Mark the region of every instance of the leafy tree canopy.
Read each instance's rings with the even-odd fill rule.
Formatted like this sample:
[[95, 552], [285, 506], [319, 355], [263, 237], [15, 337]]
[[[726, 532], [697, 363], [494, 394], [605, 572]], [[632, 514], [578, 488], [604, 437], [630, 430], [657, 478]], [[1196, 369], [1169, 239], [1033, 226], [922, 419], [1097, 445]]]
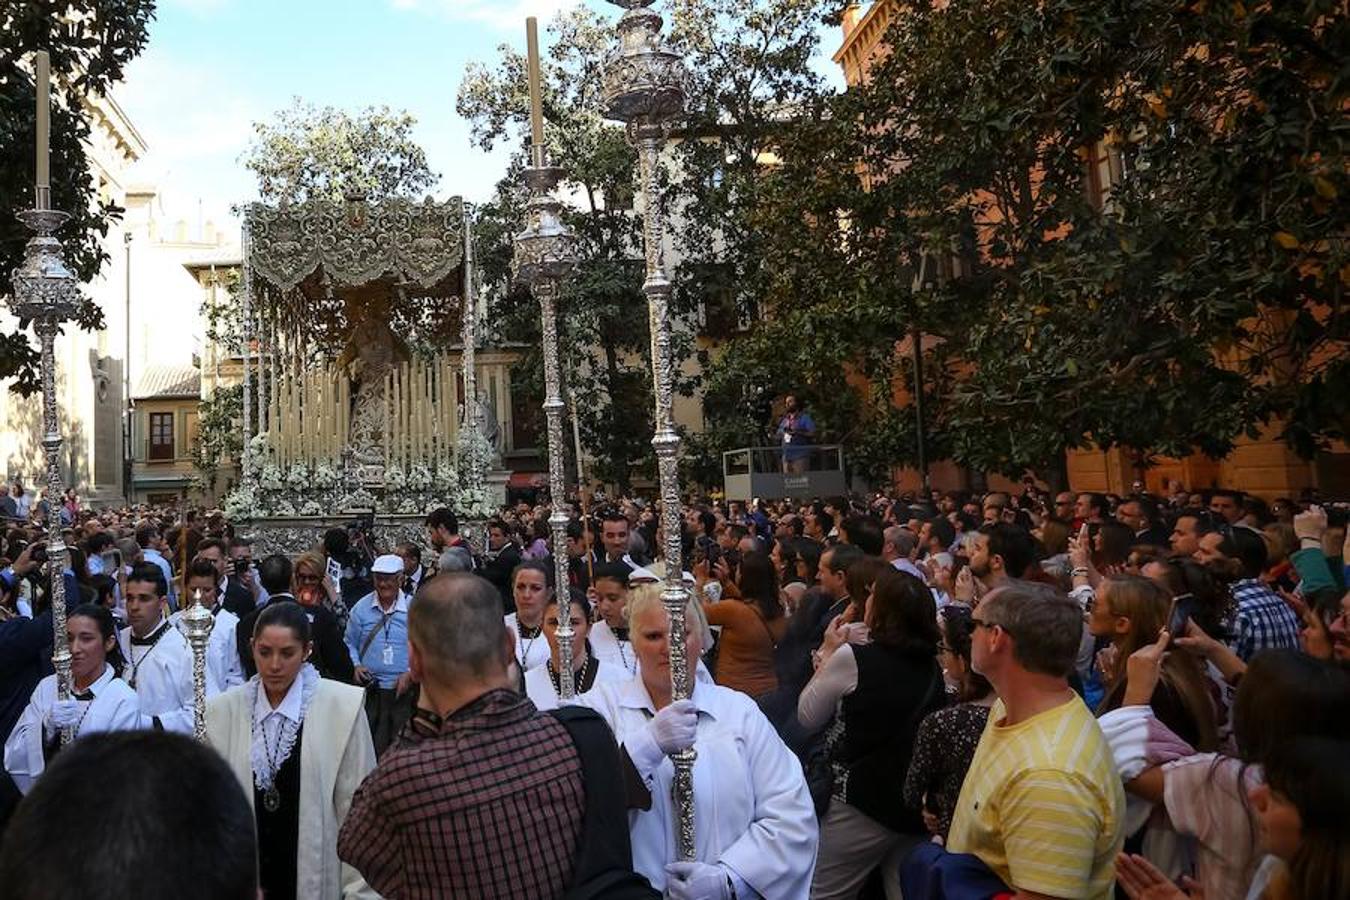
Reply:
[[[107, 258], [100, 243], [123, 210], [99, 200], [85, 149], [90, 124], [82, 106], [85, 97], [101, 95], [122, 78], [125, 66], [143, 50], [154, 11], [153, 0], [124, 0], [115, 4], [69, 0], [33, 0], [6, 4], [0, 15], [0, 298], [10, 295], [12, 271], [20, 264], [30, 232], [16, 219], [16, 213], [31, 206], [33, 197], [36, 100], [31, 61], [34, 51], [45, 49], [50, 53], [52, 74], [51, 159], [52, 204], [73, 216], [60, 233], [67, 263], [83, 283], [93, 279]], [[23, 326], [12, 332], [0, 332], [0, 379], [15, 378], [11, 388], [25, 395], [40, 389], [37, 352]], [[102, 312], [87, 300], [75, 323], [87, 330], [102, 327]]]
[[268, 203], [293, 202], [322, 199], [339, 201], [349, 194], [360, 193], [371, 201], [397, 197], [419, 199], [440, 180], [430, 169], [424, 151], [411, 137], [417, 120], [405, 111], [395, 113], [387, 107], [369, 107], [354, 114], [331, 107], [317, 107], [298, 98], [273, 118], [253, 125], [255, 136], [241, 161], [257, 177], [260, 197]]

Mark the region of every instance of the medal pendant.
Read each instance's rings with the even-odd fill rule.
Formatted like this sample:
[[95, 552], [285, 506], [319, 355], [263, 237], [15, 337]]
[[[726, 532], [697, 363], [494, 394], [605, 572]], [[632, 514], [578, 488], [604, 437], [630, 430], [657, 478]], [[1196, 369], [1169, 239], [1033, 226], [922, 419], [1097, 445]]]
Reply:
[[275, 787], [269, 787], [264, 791], [263, 802], [264, 808], [269, 812], [275, 812], [280, 808], [281, 802], [279, 794]]

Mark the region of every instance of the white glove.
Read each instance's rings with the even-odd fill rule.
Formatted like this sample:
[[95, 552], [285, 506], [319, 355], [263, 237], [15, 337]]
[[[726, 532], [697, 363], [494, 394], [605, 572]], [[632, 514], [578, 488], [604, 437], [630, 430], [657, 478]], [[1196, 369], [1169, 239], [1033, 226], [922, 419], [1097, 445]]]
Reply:
[[66, 727], [77, 725], [82, 714], [81, 702], [73, 699], [56, 700], [47, 718], [48, 731], [54, 733]]
[[687, 699], [671, 703], [657, 713], [647, 726], [652, 738], [663, 754], [669, 755], [692, 746], [695, 741], [698, 719], [696, 706], [692, 700]]
[[730, 896], [728, 877], [726, 873], [720, 866], [697, 862], [673, 862], [665, 866], [668, 877], [666, 895], [669, 900], [729, 900]]

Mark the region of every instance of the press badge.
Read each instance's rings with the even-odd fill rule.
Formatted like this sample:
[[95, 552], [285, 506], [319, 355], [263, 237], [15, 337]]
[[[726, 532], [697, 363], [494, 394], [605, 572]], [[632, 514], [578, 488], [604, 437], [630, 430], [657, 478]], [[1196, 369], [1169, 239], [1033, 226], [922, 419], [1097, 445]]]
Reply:
[[394, 647], [390, 644], [385, 644], [383, 650], [382, 659], [382, 663], [385, 667], [394, 665]]

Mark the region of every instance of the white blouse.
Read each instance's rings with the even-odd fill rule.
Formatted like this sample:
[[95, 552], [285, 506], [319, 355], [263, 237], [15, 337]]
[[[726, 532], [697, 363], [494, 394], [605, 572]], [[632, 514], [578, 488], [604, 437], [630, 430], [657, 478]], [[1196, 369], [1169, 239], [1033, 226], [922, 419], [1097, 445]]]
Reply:
[[[153, 720], [158, 718], [163, 729], [191, 735], [194, 724], [194, 695], [192, 679], [193, 665], [191, 648], [180, 631], [170, 624], [164, 634], [151, 646], [132, 646], [130, 626], [119, 631], [119, 640], [126, 663], [123, 676], [135, 691], [139, 699], [144, 728], [154, 727]], [[215, 694], [209, 688], [208, 677], [208, 697]]]
[[541, 630], [534, 638], [525, 638], [521, 636], [516, 612], [505, 615], [505, 624], [515, 643], [514, 653], [516, 661], [523, 672], [528, 672], [536, 667], [543, 666], [546, 661], [551, 658], [551, 651], [547, 640]]
[[[541, 712], [556, 709], [559, 705], [559, 697], [550, 675], [548, 665], [542, 665], [529, 670], [525, 674], [524, 679], [527, 696]], [[602, 684], [608, 682], [625, 682], [631, 677], [621, 669], [597, 658], [596, 678], [590, 690], [595, 690]], [[585, 693], [578, 693], [579, 698]]]
[[636, 654], [629, 640], [620, 641], [606, 621], [602, 619], [592, 626], [589, 637], [595, 655], [600, 660], [624, 671], [628, 677], [636, 675], [639, 669]]
[[[818, 843], [818, 826], [801, 765], [751, 699], [741, 693], [697, 678], [692, 698], [698, 708], [694, 786], [696, 860], [725, 867], [763, 897], [778, 900], [805, 900], [809, 894]], [[665, 864], [677, 860], [671, 794], [674, 766], [665, 755], [651, 761], [635, 746], [629, 755], [651, 794], [651, 810], [629, 810], [634, 867], [659, 891], [666, 887]], [[656, 710], [640, 677], [601, 684], [579, 698], [579, 704], [596, 710], [607, 720], [620, 744], [644, 732]]]
[[[53, 674], [42, 679], [32, 693], [29, 703], [4, 745], [4, 766], [20, 790], [26, 794], [35, 780], [45, 769], [43, 741], [56, 736], [56, 728], [48, 723], [48, 717], [56, 701], [57, 691], [57, 676]], [[95, 696], [91, 701], [79, 701], [82, 708], [81, 718], [75, 729], [75, 737], [101, 732], [140, 729], [140, 714], [137, 695], [125, 682], [115, 676], [112, 666], [105, 664], [104, 673], [87, 689]]]

